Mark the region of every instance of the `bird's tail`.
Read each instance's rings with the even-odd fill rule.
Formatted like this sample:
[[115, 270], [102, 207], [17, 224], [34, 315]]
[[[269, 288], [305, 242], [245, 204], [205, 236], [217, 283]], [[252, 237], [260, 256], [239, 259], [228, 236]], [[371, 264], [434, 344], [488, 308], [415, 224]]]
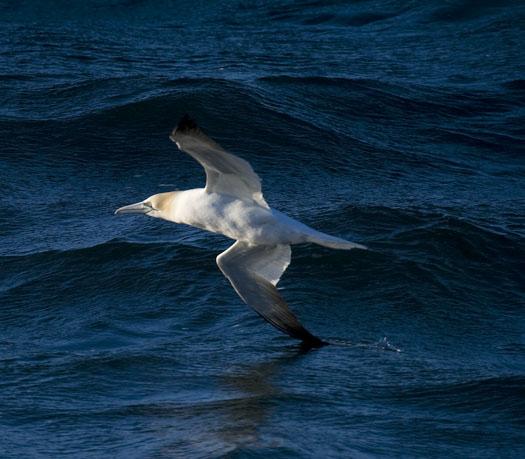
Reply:
[[344, 250], [359, 249], [365, 250], [368, 248], [363, 245], [349, 241], [320, 232], [316, 231], [309, 235], [308, 236], [308, 242], [314, 243], [328, 248]]

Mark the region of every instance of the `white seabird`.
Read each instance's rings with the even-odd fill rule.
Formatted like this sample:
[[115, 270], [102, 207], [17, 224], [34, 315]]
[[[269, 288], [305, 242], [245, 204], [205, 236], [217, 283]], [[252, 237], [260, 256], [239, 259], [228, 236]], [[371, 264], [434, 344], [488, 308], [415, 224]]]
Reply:
[[177, 223], [189, 225], [223, 235], [236, 241], [233, 245], [216, 257], [217, 265], [243, 301], [276, 328], [310, 346], [320, 346], [326, 343], [310, 333], [299, 322], [277, 290], [276, 285], [291, 261], [291, 244], [313, 243], [336, 249], [366, 249], [365, 246], [319, 232], [269, 207], [262, 194], [260, 180], [248, 162], [227, 152], [202, 132], [195, 122], [185, 115], [169, 136], [180, 150], [190, 155], [204, 167], [206, 174], [206, 187], [202, 188], [156, 194], [138, 203], [116, 209], [116, 214], [139, 213]]

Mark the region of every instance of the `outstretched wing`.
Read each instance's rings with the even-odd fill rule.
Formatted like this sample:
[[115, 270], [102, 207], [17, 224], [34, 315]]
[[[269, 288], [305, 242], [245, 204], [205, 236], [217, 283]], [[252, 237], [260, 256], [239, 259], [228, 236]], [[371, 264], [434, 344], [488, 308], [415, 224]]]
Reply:
[[299, 322], [277, 290], [276, 285], [289, 264], [291, 257], [291, 250], [289, 245], [276, 245], [272, 246], [252, 245], [242, 241], [238, 241], [217, 257], [217, 264], [244, 302], [254, 309], [258, 314], [275, 327], [283, 332], [312, 346], [319, 346], [323, 344], [321, 340], [310, 333]]
[[185, 115], [171, 133], [170, 138], [178, 147], [182, 151], [190, 155], [204, 167], [206, 174], [206, 191], [229, 195], [244, 200], [251, 200], [263, 207], [269, 208], [262, 194], [261, 181], [248, 162], [227, 152], [215, 142], [207, 136], [202, 131], [192, 119]]

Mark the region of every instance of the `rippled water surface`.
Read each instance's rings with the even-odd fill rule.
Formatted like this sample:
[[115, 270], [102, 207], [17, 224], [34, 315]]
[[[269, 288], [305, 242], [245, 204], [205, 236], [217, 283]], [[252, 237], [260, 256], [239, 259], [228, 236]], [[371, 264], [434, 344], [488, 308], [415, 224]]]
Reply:
[[[304, 1], [162, 2], [118, 1], [86, 2], [0, 2], [0, 457], [150, 458], [187, 457], [525, 457], [525, 136], [524, 5], [513, 1]], [[368, 245], [370, 251], [333, 251], [315, 246], [294, 247], [292, 263], [280, 283], [282, 293], [309, 330], [337, 344], [307, 352], [259, 319], [236, 295], [215, 265], [215, 256], [231, 243], [225, 238], [142, 216], [114, 217], [113, 209], [159, 192], [203, 186], [203, 171], [168, 140], [169, 132], [186, 111], [220, 144], [251, 162], [263, 180], [264, 193], [270, 205], [318, 229]]]

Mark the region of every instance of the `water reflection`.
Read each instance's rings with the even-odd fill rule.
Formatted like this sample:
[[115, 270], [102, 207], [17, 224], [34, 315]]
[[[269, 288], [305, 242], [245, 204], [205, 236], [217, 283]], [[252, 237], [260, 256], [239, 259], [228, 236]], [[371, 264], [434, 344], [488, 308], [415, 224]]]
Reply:
[[267, 446], [263, 444], [259, 437], [259, 427], [270, 417], [277, 398], [282, 395], [278, 380], [279, 373], [291, 364], [298, 361], [309, 352], [309, 348], [303, 348], [299, 346], [294, 346], [287, 349], [285, 353], [275, 358], [250, 365], [243, 365], [221, 376], [220, 383], [227, 391], [232, 391], [237, 395], [224, 406], [223, 426], [218, 433], [222, 441], [230, 445], [236, 449], [246, 447], [255, 448]]

